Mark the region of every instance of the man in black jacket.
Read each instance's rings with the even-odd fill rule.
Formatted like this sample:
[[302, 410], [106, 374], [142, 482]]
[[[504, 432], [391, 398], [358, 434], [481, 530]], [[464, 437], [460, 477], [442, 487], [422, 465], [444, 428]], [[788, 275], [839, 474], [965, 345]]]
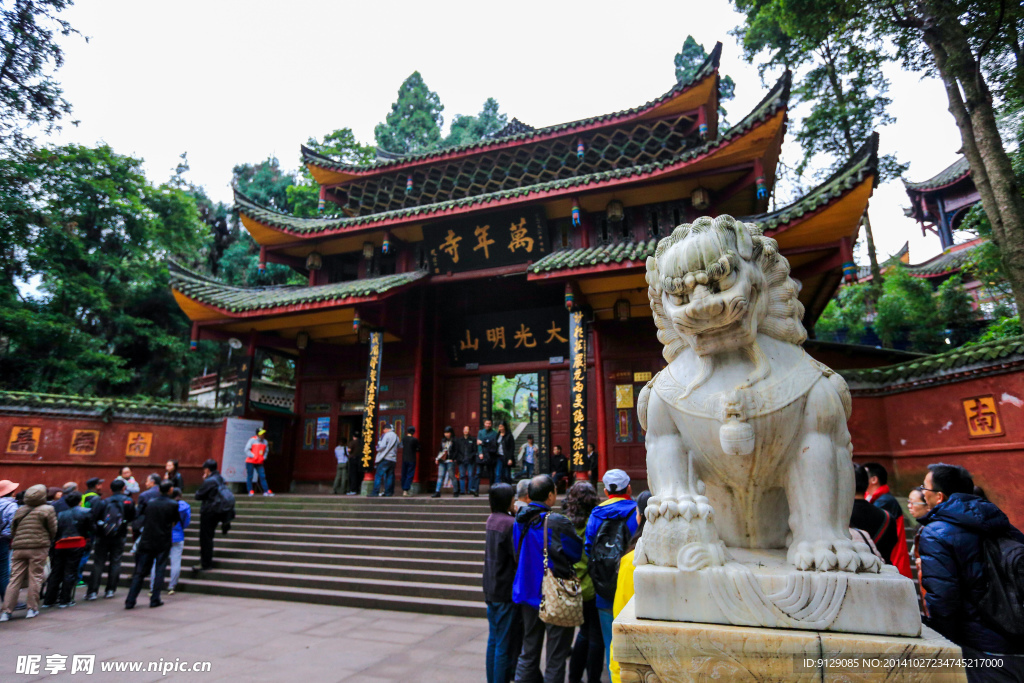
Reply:
[[81, 494], [77, 491], [72, 491], [63, 496], [68, 508], [58, 514], [54, 549], [51, 556], [51, 571], [43, 601], [43, 607], [53, 607], [60, 600], [59, 605], [61, 609], [75, 605], [72, 599], [74, 590], [78, 580], [78, 566], [84, 549], [93, 529], [91, 511], [80, 506]]
[[865, 498], [865, 493], [868, 487], [869, 475], [868, 470], [863, 466], [855, 464], [855, 498], [851, 516], [850, 527], [867, 532], [887, 564], [891, 564], [892, 551], [898, 541], [897, 529], [895, 521], [887, 511], [868, 502]]
[[477, 445], [471, 435], [469, 426], [464, 426], [462, 436], [455, 439], [452, 449], [457, 468], [458, 481], [453, 482], [455, 492], [453, 497], [458, 497], [460, 493], [466, 493], [477, 490], [478, 482], [474, 463], [477, 456]]
[[[91, 510], [96, 530], [93, 559], [93, 570], [90, 576], [87, 600], [96, 600], [102, 573], [106, 567], [108, 574], [105, 597], [110, 599], [114, 596], [120, 578], [121, 564], [128, 527], [135, 518], [136, 514], [134, 503], [129, 496], [124, 493], [125, 483], [124, 479], [115, 479], [111, 484], [112, 495], [105, 499], [94, 502]], [[108, 507], [117, 508], [121, 521], [116, 529], [105, 529], [105, 521], [108, 517]]]
[[125, 604], [126, 609], [133, 609], [145, 578], [153, 569], [154, 575], [150, 605], [151, 609], [163, 605], [160, 597], [172, 542], [172, 531], [174, 526], [180, 519], [177, 502], [169, 496], [173, 487], [171, 481], [164, 481], [159, 486], [159, 495], [148, 502], [145, 523], [135, 557], [135, 570]]
[[195, 494], [196, 500], [201, 501], [200, 516], [200, 565], [193, 567], [194, 571], [212, 568], [214, 543], [214, 537], [218, 523], [223, 521], [222, 532], [227, 535], [230, 527], [230, 519], [226, 519], [223, 513], [215, 510], [219, 499], [219, 487], [225, 482], [218, 472], [218, 466], [216, 461], [210, 458], [204, 462], [203, 469], [204, 480]]
[[416, 465], [419, 448], [419, 441], [415, 436], [416, 428], [410, 426], [402, 440], [402, 457], [401, 484], [403, 491], [403, 496], [407, 497], [411, 495], [410, 491], [416, 471]]

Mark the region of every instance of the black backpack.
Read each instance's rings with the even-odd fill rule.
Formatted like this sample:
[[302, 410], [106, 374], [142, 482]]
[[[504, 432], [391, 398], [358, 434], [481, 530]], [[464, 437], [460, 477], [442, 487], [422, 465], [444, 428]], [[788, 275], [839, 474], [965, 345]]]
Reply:
[[628, 524], [630, 515], [621, 517], [606, 519], [599, 526], [592, 545], [588, 562], [588, 570], [597, 594], [609, 602], [614, 601], [621, 558], [626, 552], [631, 536]]
[[124, 512], [123, 503], [118, 501], [109, 500], [106, 504], [103, 518], [100, 522], [100, 531], [102, 535], [109, 538], [117, 536], [121, 533], [124, 522]]
[[235, 496], [226, 483], [225, 483], [221, 477], [215, 497], [212, 502], [212, 508], [213, 512], [223, 515], [229, 520], [234, 518], [235, 514]]
[[1008, 535], [983, 537], [981, 542], [987, 585], [979, 603], [980, 610], [990, 624], [998, 631], [1018, 642], [1024, 638], [1024, 543]]

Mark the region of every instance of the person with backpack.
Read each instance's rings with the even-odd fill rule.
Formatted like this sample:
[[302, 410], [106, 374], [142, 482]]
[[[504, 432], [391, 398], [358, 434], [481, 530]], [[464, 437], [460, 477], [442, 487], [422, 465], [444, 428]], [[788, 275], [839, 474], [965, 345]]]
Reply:
[[270, 497], [274, 496], [267, 483], [264, 464], [269, 455], [269, 444], [265, 438], [266, 430], [261, 427], [247, 442], [244, 449], [246, 468], [246, 488], [250, 497], [255, 495], [253, 485], [254, 474], [258, 475], [258, 479], [263, 496]]
[[898, 543], [898, 538], [896, 522], [884, 508], [872, 504], [866, 500], [865, 493], [868, 487], [869, 473], [866, 467], [854, 463], [855, 485], [855, 497], [851, 514], [850, 527], [861, 530], [867, 533], [883, 560], [888, 564], [892, 564], [893, 547]]
[[[548, 475], [538, 475], [531, 480], [529, 487], [530, 504], [522, 508], [516, 517], [512, 539], [517, 549], [517, 565], [513, 588], [512, 601], [521, 607], [524, 631], [522, 650], [517, 664], [515, 680], [520, 683], [565, 683], [566, 661], [571, 652], [574, 627], [547, 623], [541, 619], [540, 609], [546, 561], [554, 578], [563, 581], [576, 582], [574, 566], [582, 558], [583, 545], [569, 519], [552, 511], [557, 495], [553, 479]], [[539, 661], [546, 641], [545, 671], [542, 678]]]
[[88, 584], [86, 600], [96, 600], [102, 575], [107, 569], [107, 577], [105, 599], [114, 597], [120, 577], [122, 559], [128, 527], [136, 516], [135, 506], [131, 498], [125, 493], [126, 480], [118, 478], [111, 482], [111, 495], [107, 498], [94, 502], [91, 510], [95, 532], [93, 555], [93, 567]]
[[24, 495], [24, 505], [15, 512], [12, 522], [12, 554], [11, 577], [0, 613], [0, 622], [8, 621], [17, 604], [21, 587], [27, 586], [27, 619], [38, 616], [40, 592], [44, 582], [45, 567], [53, 539], [57, 532], [57, 516], [52, 506], [46, 504], [47, 488], [40, 483], [29, 488]]
[[875, 462], [863, 464], [868, 476], [868, 487], [865, 492], [865, 499], [870, 503], [886, 511], [890, 516], [896, 528], [897, 541], [893, 546], [890, 554], [883, 557], [886, 561], [896, 567], [899, 572], [908, 578], [912, 578], [905, 523], [902, 508], [888, 487], [888, 473], [884, 466]]
[[928, 614], [925, 623], [962, 648], [964, 658], [997, 657], [1003, 660], [1003, 668], [973, 667], [967, 669], [968, 681], [1022, 681], [1024, 675], [1024, 536], [997, 506], [973, 494], [973, 480], [969, 472], [961, 466], [940, 463], [929, 465], [923, 486], [925, 500], [932, 509], [920, 521], [924, 526], [919, 535], [923, 583]]
[[[588, 681], [600, 681], [604, 666], [605, 650], [599, 617], [596, 605], [596, 594], [592, 579], [589, 575], [588, 558], [585, 553], [574, 567], [581, 586], [584, 620], [577, 634], [569, 662], [569, 683], [581, 683], [585, 672]], [[600, 501], [595, 487], [586, 481], [577, 481], [568, 491], [562, 505], [562, 512], [572, 523], [579, 537], [584, 540], [586, 527], [592, 512]]]
[[193, 572], [213, 568], [214, 537], [218, 523], [222, 523], [222, 533], [227, 534], [230, 528], [230, 523], [234, 516], [235, 497], [218, 471], [218, 463], [212, 459], [207, 459], [203, 465], [204, 480], [195, 494], [195, 499], [201, 502], [200, 513], [200, 564], [193, 567]]
[[93, 530], [93, 520], [91, 511], [80, 506], [82, 495], [77, 491], [71, 491], [64, 496], [68, 509], [58, 514], [57, 518], [58, 522], [54, 548], [51, 558], [51, 571], [43, 600], [43, 608], [49, 608], [58, 604], [61, 609], [74, 606], [73, 596], [78, 580], [78, 569], [81, 557]]
[[522, 642], [522, 621], [520, 611], [512, 601], [513, 585], [516, 572], [515, 547], [513, 543], [513, 528], [515, 520], [512, 515], [514, 492], [511, 486], [506, 484], [498, 484], [488, 490], [491, 513], [486, 522], [486, 535], [483, 580], [489, 630], [486, 653], [487, 683], [509, 683], [514, 680], [515, 669]]
[[170, 496], [173, 487], [170, 481], [163, 481], [159, 486], [159, 496], [149, 502], [146, 514], [146, 522], [142, 532], [135, 556], [135, 569], [125, 604], [125, 609], [133, 609], [146, 576], [153, 572], [154, 580], [150, 597], [150, 607], [155, 608], [164, 605], [160, 598], [172, 542], [174, 525], [180, 521], [178, 505]]
[[589, 559], [588, 564], [589, 572], [595, 586], [597, 607], [605, 649], [605, 661], [611, 660], [609, 651], [612, 637], [613, 606], [620, 562], [625, 553], [630, 540], [637, 530], [636, 504], [631, 497], [632, 493], [628, 474], [620, 469], [611, 469], [606, 471], [602, 481], [608, 498], [594, 509], [586, 526], [585, 551]]

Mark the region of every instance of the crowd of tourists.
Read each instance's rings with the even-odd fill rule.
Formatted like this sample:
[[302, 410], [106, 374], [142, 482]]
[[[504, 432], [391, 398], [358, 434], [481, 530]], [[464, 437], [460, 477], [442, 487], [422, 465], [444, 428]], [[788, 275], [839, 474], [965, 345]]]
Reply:
[[502, 482], [491, 487], [488, 495], [491, 512], [486, 524], [486, 545], [483, 584], [490, 630], [486, 653], [487, 683], [532, 682], [559, 683], [584, 681], [600, 681], [605, 670], [613, 682], [620, 679], [611, 649], [612, 621], [632, 596], [633, 549], [643, 530], [645, 505], [650, 494], [645, 491], [634, 500], [629, 476], [623, 470], [611, 469], [603, 477], [605, 500], [590, 481], [576, 481], [568, 490], [558, 512], [556, 478], [548, 473], [519, 481], [516, 488]]
[[[603, 477], [604, 501], [590, 481], [578, 481], [569, 488], [559, 508], [554, 476], [540, 474], [513, 487], [500, 483], [490, 488], [483, 581], [489, 626], [486, 660], [488, 683], [558, 683], [599, 682], [605, 670], [611, 682], [621, 681], [611, 642], [613, 620], [633, 596], [633, 550], [644, 529], [647, 490], [633, 499], [630, 479], [623, 470], [608, 470]], [[922, 621], [962, 648], [966, 659], [997, 655], [1003, 666], [968, 669], [968, 681], [1024, 681], [1024, 623], [1019, 596], [1024, 595], [1024, 537], [974, 483], [969, 471], [956, 465], [932, 464], [922, 485], [910, 492], [906, 507], [916, 523], [912, 552], [921, 594]], [[888, 471], [878, 463], [855, 466], [855, 497], [850, 526], [851, 536], [905, 576], [912, 576], [903, 509], [888, 487]]]
[[[26, 610], [26, 618], [35, 618], [43, 609], [75, 607], [77, 590], [83, 589], [85, 601], [98, 600], [102, 587], [104, 599], [115, 598], [121, 578], [123, 554], [130, 549], [135, 566], [125, 601], [125, 609], [133, 609], [148, 578], [150, 607], [161, 607], [168, 565], [171, 570], [165, 593], [174, 596], [180, 577], [186, 530], [192, 522], [191, 507], [183, 498], [184, 481], [176, 460], [167, 461], [164, 473], [149, 473], [141, 486], [126, 465], [109, 484], [109, 496], [104, 490], [105, 480], [96, 476], [87, 480], [83, 492], [73, 480], [58, 488], [37, 484], [23, 489], [19, 483], [0, 479], [0, 622], [9, 621], [16, 610]], [[218, 473], [216, 460], [204, 462], [204, 481], [195, 495], [202, 503], [200, 518], [201, 563], [195, 570], [212, 567], [213, 531], [223, 521], [225, 534], [233, 517], [233, 496]], [[85, 573], [91, 560], [91, 573]]]
[[[570, 481], [569, 462], [559, 445], [552, 446], [550, 456], [543, 453], [532, 434], [527, 434], [524, 442], [517, 449], [516, 438], [505, 422], [495, 424], [488, 418], [474, 434], [469, 426], [463, 426], [459, 436], [452, 426], [445, 427], [434, 460], [437, 470], [434, 498], [440, 498], [444, 490], [451, 489], [455, 499], [462, 495], [480, 496], [480, 481], [510, 484], [517, 480], [533, 478], [534, 474], [549, 474], [563, 491]], [[371, 497], [390, 497], [395, 495], [396, 473], [401, 447], [401, 465], [399, 480], [403, 496], [410, 496], [421, 446], [414, 427], [407, 428], [402, 439], [396, 434], [394, 425], [384, 422], [371, 466], [374, 473]], [[334, 494], [359, 495], [364, 475], [362, 464], [362, 444], [357, 435], [335, 447], [337, 469], [332, 489]], [[592, 443], [587, 446], [584, 465], [592, 485], [597, 486], [598, 458], [596, 447]]]

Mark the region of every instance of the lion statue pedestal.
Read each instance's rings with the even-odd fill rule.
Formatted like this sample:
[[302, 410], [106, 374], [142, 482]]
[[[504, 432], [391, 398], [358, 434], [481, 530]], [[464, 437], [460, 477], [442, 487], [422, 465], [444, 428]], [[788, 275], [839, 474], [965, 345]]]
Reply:
[[882, 563], [867, 545], [850, 540], [849, 525], [855, 492], [848, 421], [852, 401], [844, 379], [804, 352], [803, 308], [786, 260], [758, 227], [723, 216], [678, 226], [647, 261], [649, 297], [668, 365], [640, 392], [637, 408], [646, 433], [648, 477], [652, 494], [646, 513], [648, 523], [635, 553], [636, 617], [713, 623], [916, 636], [921, 628], [913, 583]]

